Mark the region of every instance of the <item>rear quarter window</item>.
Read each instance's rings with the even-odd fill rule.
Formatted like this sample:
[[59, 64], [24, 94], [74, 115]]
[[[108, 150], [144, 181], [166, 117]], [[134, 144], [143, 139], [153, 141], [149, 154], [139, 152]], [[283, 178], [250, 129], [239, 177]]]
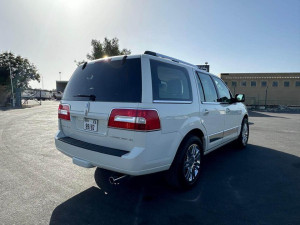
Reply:
[[158, 61], [154, 60], [150, 60], [152, 80], [153, 100], [158, 100], [181, 101], [191, 101], [192, 97], [190, 81], [189, 75], [187, 70], [183, 67], [178, 66]]
[[85, 101], [89, 100], [89, 97], [78, 97], [78, 95], [95, 95], [95, 101], [112, 102], [141, 102], [142, 82], [141, 77], [141, 58], [135, 58], [133, 59], [128, 59], [123, 62], [120, 60], [111, 61], [105, 60], [93, 63], [89, 63], [83, 70], [81, 65], [77, 68], [69, 81], [64, 93], [63, 100], [80, 101]]

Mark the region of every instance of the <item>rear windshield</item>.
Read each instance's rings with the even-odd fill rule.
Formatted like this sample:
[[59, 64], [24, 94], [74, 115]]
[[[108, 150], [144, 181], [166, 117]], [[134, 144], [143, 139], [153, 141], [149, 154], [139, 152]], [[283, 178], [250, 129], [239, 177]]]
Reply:
[[63, 96], [63, 100], [78, 101], [84, 101], [91, 100], [107, 102], [141, 102], [141, 58], [133, 58], [135, 59], [118, 60], [114, 61], [106, 60], [87, 64], [83, 70], [83, 65], [78, 67], [73, 74], [66, 88]]

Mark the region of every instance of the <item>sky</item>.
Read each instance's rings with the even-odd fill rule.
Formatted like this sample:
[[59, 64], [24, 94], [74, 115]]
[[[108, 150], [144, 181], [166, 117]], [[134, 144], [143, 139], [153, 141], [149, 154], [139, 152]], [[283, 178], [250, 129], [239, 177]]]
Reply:
[[91, 52], [90, 40], [95, 39], [103, 41], [104, 37], [112, 38], [117, 37], [121, 48], [131, 49], [132, 54], [140, 54], [147, 50], [154, 51], [195, 64], [203, 64], [208, 61], [212, 73], [217, 74], [229, 72], [300, 72], [300, 0], [201, 0], [197, 1], [157, 0], [112, 0], [108, 1], [94, 0], [0, 0], [0, 52], [9, 51], [27, 58], [36, 65], [43, 78], [42, 83], [32, 82], [31, 86], [35, 88], [54, 89], [61, 71], [62, 80], [68, 80], [76, 68], [74, 61], [86, 59], [86, 54]]

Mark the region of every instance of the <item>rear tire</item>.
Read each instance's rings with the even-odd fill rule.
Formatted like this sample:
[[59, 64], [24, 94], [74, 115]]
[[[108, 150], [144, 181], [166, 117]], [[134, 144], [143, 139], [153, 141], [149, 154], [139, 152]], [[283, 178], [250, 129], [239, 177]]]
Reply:
[[244, 118], [242, 122], [240, 135], [239, 136], [237, 140], [236, 141], [237, 147], [241, 149], [244, 149], [247, 145], [249, 137], [249, 127], [248, 118]]
[[196, 184], [199, 179], [202, 166], [203, 158], [203, 146], [201, 140], [196, 136], [191, 136], [186, 138], [180, 146], [178, 150], [174, 160], [170, 168], [166, 173], [166, 179], [169, 185], [178, 189], [186, 189], [190, 188]]

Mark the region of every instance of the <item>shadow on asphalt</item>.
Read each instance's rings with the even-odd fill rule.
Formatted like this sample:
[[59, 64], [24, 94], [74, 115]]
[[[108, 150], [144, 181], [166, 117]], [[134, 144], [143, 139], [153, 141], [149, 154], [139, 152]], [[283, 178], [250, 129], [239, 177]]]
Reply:
[[183, 192], [173, 190], [164, 183], [161, 174], [157, 174], [132, 178], [115, 189], [108, 190], [106, 195], [100, 188], [92, 187], [69, 199], [55, 208], [51, 217], [50, 224], [158, 224], [247, 224], [299, 224], [300, 218], [300, 158], [295, 156], [259, 146], [249, 145], [245, 150], [238, 150], [228, 145], [208, 155], [207, 155], [199, 183], [191, 190]]

